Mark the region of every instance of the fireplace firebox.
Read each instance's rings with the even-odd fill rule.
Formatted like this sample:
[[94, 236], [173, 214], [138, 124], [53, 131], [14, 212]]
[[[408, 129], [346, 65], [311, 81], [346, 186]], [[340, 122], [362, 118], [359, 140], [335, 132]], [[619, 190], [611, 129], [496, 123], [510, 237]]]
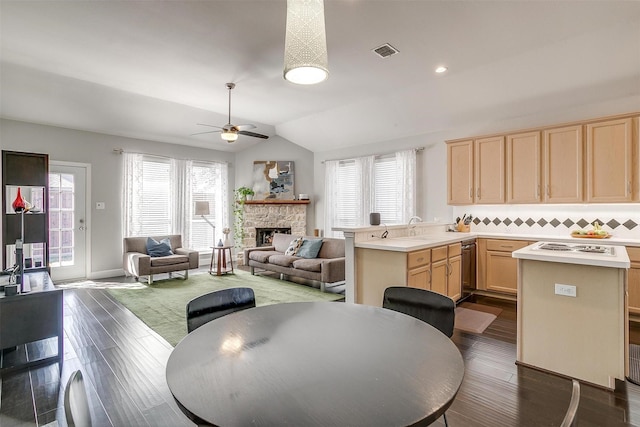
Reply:
[[256, 228], [256, 247], [269, 246], [272, 244], [273, 236], [276, 233], [291, 234], [291, 228], [289, 227], [285, 228], [281, 227], [279, 228]]

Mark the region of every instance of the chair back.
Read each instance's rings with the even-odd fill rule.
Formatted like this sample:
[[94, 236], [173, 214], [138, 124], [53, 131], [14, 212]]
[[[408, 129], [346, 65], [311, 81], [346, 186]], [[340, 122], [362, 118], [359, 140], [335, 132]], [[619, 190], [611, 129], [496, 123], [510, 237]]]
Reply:
[[64, 402], [65, 413], [67, 421], [68, 427], [91, 427], [92, 423], [88, 399], [83, 379], [82, 372], [76, 369], [71, 375], [65, 387]]
[[250, 308], [255, 307], [255, 297], [253, 289], [249, 288], [240, 287], [238, 288], [230, 288], [212, 292], [198, 297], [188, 302], [186, 308], [187, 328], [189, 333], [201, 326], [210, 321], [234, 312]]
[[433, 326], [450, 338], [453, 334], [455, 319], [455, 303], [451, 298], [429, 290], [407, 287], [390, 287], [385, 290], [383, 300], [383, 308], [389, 309], [409, 315]]
[[560, 427], [569, 427], [574, 425], [575, 418], [579, 404], [580, 396], [580, 384], [577, 380], [573, 379], [572, 382], [572, 394], [568, 409], [562, 422]]

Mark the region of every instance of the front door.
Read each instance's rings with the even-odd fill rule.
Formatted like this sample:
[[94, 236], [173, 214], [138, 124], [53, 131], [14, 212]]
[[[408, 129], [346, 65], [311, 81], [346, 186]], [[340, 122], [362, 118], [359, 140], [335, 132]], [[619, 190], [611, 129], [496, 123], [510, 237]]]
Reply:
[[49, 169], [49, 258], [52, 280], [56, 281], [80, 278], [87, 278], [87, 251], [86, 185], [88, 170], [88, 165], [55, 162], [51, 161]]

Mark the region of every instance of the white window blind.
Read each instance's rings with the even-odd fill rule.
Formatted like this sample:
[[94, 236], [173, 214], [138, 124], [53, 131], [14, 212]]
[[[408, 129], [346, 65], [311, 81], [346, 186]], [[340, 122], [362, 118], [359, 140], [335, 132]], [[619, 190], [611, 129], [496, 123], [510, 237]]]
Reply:
[[216, 165], [195, 163], [191, 169], [191, 194], [192, 200], [191, 205], [194, 206], [196, 201], [206, 201], [209, 205], [209, 214], [204, 217], [217, 226], [215, 231], [200, 215], [195, 215], [195, 210], [191, 218], [191, 237], [190, 235], [191, 248], [200, 251], [210, 250], [214, 243], [215, 235], [221, 235], [223, 226], [222, 219], [224, 217], [222, 207], [224, 204], [221, 199], [222, 189], [222, 183], [221, 168]]
[[140, 235], [153, 236], [171, 234], [172, 230], [171, 223], [170, 182], [170, 162], [165, 159], [142, 159], [142, 188], [139, 194], [141, 199], [140, 204], [142, 214], [140, 220]]
[[354, 161], [348, 161], [346, 162], [340, 162], [338, 168], [338, 193], [337, 202], [335, 206], [335, 226], [349, 227], [357, 225], [357, 203], [360, 203], [360, 200], [357, 189], [358, 189], [356, 171], [356, 165]]
[[374, 186], [375, 190], [374, 199], [375, 212], [380, 212], [381, 222], [388, 224], [400, 223], [402, 219], [398, 218], [397, 202], [399, 195], [400, 197], [397, 182], [398, 167], [395, 157], [378, 158], [374, 163]]

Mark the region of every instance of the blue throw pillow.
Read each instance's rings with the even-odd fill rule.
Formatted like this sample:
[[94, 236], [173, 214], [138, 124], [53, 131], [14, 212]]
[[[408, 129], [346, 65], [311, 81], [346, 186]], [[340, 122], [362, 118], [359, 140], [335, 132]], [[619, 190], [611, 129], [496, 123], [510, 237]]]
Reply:
[[296, 256], [304, 258], [316, 258], [321, 248], [323, 243], [323, 239], [305, 239], [302, 243], [302, 245], [296, 253]]
[[147, 254], [152, 257], [159, 257], [171, 255], [173, 254], [169, 238], [163, 239], [159, 242], [154, 239], [150, 237], [146, 241]]

